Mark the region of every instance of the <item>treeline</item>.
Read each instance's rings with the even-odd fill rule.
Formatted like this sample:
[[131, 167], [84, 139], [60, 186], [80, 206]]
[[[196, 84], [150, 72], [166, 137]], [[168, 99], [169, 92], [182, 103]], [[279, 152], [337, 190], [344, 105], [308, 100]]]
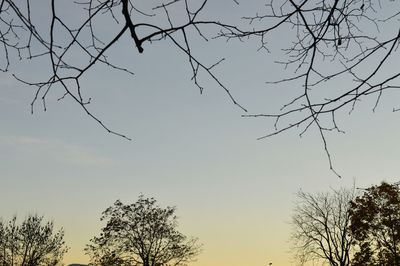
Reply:
[[[292, 219], [292, 241], [295, 261], [297, 265], [307, 265], [356, 266], [400, 266], [400, 185], [384, 183], [367, 188], [345, 188], [318, 193], [298, 192]], [[92, 237], [84, 252], [90, 257], [90, 265], [103, 266], [164, 266], [168, 265], [183, 266], [192, 261], [201, 252], [201, 246], [196, 238], [186, 236], [177, 230], [176, 207], [160, 207], [155, 199], [140, 195], [135, 203], [125, 204], [118, 200], [102, 213], [101, 220], [106, 222], [98, 236]], [[64, 229], [54, 230], [53, 222], [45, 222], [43, 216], [29, 215], [19, 224], [15, 216], [9, 221], [0, 221], [0, 266], [53, 266], [62, 265], [63, 257], [68, 250], [64, 240]]]
[[315, 265], [348, 266], [400, 266], [400, 192], [399, 185], [384, 182], [378, 185], [367, 188], [358, 188], [333, 190], [323, 193], [306, 193], [300, 190], [297, 194], [297, 200], [292, 221], [293, 230], [292, 235], [296, 261], [301, 265], [311, 262]]
[[[177, 230], [177, 218], [175, 214], [176, 208], [172, 207], [161, 208], [154, 198], [146, 198], [141, 194], [135, 203], [127, 205], [117, 200], [114, 205], [106, 209], [101, 216], [101, 221], [106, 221], [106, 225], [101, 231], [100, 235], [93, 238], [85, 249], [86, 254], [90, 256], [90, 265], [103, 266], [118, 266], [139, 265], [146, 266], [185, 265], [196, 257], [200, 250], [201, 245], [199, 245], [196, 238], [188, 237]], [[64, 229], [54, 230], [53, 222], [45, 222], [43, 216], [29, 215], [19, 225], [15, 216], [9, 221], [0, 221], [0, 266], [53, 266], [62, 265], [63, 257], [68, 250], [64, 240]]]

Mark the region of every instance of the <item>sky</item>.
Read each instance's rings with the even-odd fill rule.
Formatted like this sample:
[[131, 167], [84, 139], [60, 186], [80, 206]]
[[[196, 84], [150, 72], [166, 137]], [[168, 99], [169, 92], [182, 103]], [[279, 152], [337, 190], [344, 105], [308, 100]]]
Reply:
[[[63, 227], [70, 251], [65, 255], [65, 263], [85, 263], [89, 261], [82, 250], [93, 236], [98, 235], [103, 224], [100, 220], [101, 213], [118, 199], [125, 203], [134, 203], [140, 194], [156, 198], [161, 206], [176, 206], [180, 230], [187, 235], [198, 237], [204, 249], [192, 266], [261, 266], [271, 262], [275, 265], [294, 265], [290, 253], [290, 222], [293, 211], [296, 191], [301, 190], [309, 192], [326, 191], [332, 188], [349, 187], [355, 182], [358, 187], [365, 187], [385, 181], [392, 182], [399, 181], [400, 166], [398, 162], [400, 122], [399, 114], [391, 111], [396, 106], [395, 93], [384, 95], [376, 112], [372, 111], [374, 100], [362, 101], [350, 116], [345, 111], [338, 120], [345, 134], [329, 133], [327, 138], [335, 169], [343, 176], [339, 179], [331, 170], [317, 130], [311, 129], [301, 137], [296, 129], [261, 141], [256, 139], [273, 130], [273, 121], [242, 117], [243, 111], [233, 104], [222, 89], [205, 77], [203, 95], [193, 84], [187, 58], [170, 45], [161, 42], [145, 46], [145, 52], [139, 55], [127, 37], [112, 50], [113, 61], [132, 70], [134, 76], [98, 66], [84, 80], [85, 95], [92, 98], [89, 109], [111, 128], [130, 137], [131, 141], [109, 134], [87, 115], [71, 99], [57, 100], [62, 94], [61, 90], [52, 91], [48, 98], [46, 112], [37, 103], [34, 113], [30, 114], [30, 104], [34, 95], [34, 89], [15, 80], [10, 74], [17, 73], [27, 79], [41, 78], [46, 69], [18, 61], [13, 64], [9, 73], [0, 73], [0, 211], [2, 219], [8, 219], [15, 214], [21, 218], [30, 213], [39, 213], [54, 221], [57, 228]], [[280, 53], [257, 52], [257, 43], [227, 42], [220, 40], [206, 44], [194, 45], [196, 53], [208, 63], [227, 57], [216, 71], [236, 99], [252, 113], [277, 111], [293, 94], [294, 87], [266, 85], [267, 80], [285, 73], [283, 68], [273, 63]], [[212, 15], [225, 14], [227, 20], [253, 13], [254, 6], [246, 6], [239, 12], [235, 4], [223, 5], [212, 0], [209, 9]], [[283, 31], [276, 35], [277, 44], [271, 44], [276, 50], [287, 37]], [[66, 15], [72, 15], [74, 9], [62, 9]], [[37, 21], [46, 25], [46, 18]]]

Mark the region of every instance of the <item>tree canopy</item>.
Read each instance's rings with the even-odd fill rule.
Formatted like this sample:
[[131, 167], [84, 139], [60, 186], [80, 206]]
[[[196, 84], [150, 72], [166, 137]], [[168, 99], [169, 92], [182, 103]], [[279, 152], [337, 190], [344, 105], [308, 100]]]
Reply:
[[103, 266], [120, 265], [155, 266], [181, 266], [185, 265], [196, 257], [200, 251], [200, 246], [195, 238], [191, 238], [184, 235], [177, 230], [177, 220], [174, 207], [169, 207], [163, 208], [158, 206], [156, 200], [152, 198], [145, 198], [142, 194], [135, 203], [127, 205], [117, 200], [114, 205], [104, 210], [101, 220], [106, 220], [107, 224], [102, 230], [100, 236], [93, 238], [86, 248], [87, 253], [91, 259], [91, 265]]
[[311, 261], [322, 264], [327, 263], [332, 266], [345, 266], [350, 265], [351, 256], [351, 252], [353, 248], [353, 236], [349, 235], [350, 217], [349, 215], [350, 203], [354, 196], [354, 189], [340, 189], [324, 193], [311, 194], [300, 191], [297, 194], [297, 200], [292, 220], [293, 231], [292, 232], [292, 239], [294, 246], [294, 251], [295, 259], [302, 265]]
[[357, 242], [359, 249], [355, 254], [354, 265], [366, 265], [379, 266], [400, 265], [400, 190], [398, 185], [394, 185], [383, 182], [381, 185], [367, 188], [363, 194], [352, 201], [350, 212], [351, 222], [350, 231]]
[[383, 183], [363, 189], [363, 193], [356, 195], [354, 187], [351, 191], [346, 189], [334, 190], [328, 193], [313, 193], [298, 192], [292, 223], [293, 227], [292, 240], [294, 244], [295, 258], [302, 266], [308, 262], [323, 263], [333, 266], [396, 266], [400, 264], [400, 189], [398, 184], [391, 184]]
[[37, 266], [51, 266], [62, 265], [62, 260], [64, 255], [68, 250], [65, 244], [64, 237], [64, 232], [62, 228], [58, 231], [54, 231], [54, 225], [52, 221], [44, 222], [44, 217], [36, 215], [28, 215], [19, 226], [17, 222], [17, 217], [15, 216], [9, 221], [0, 221], [0, 265]]

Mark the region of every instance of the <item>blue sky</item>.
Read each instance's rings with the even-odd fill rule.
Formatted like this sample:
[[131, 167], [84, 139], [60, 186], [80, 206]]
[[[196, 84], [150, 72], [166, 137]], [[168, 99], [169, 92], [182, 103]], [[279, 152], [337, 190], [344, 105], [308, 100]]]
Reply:
[[[0, 208], [2, 217], [6, 219], [17, 213], [21, 218], [27, 213], [36, 212], [54, 220], [57, 226], [65, 227], [67, 241], [72, 250], [66, 255], [66, 262], [88, 262], [82, 250], [102, 225], [99, 221], [101, 212], [119, 198], [126, 203], [134, 202], [140, 193], [155, 197], [162, 206], [177, 206], [180, 226], [184, 233], [198, 237], [204, 245], [204, 251], [193, 265], [200, 266], [241, 265], [265, 265], [268, 260], [277, 265], [291, 265], [289, 250], [290, 218], [296, 191], [301, 188], [305, 191], [327, 191], [330, 187], [351, 186], [355, 179], [357, 186], [363, 187], [383, 181], [398, 181], [399, 170], [398, 155], [399, 114], [391, 112], [396, 94], [384, 96], [376, 113], [372, 112], [373, 100], [362, 101], [350, 117], [344, 112], [338, 119], [346, 134], [327, 134], [335, 168], [344, 177], [340, 180], [331, 171], [320, 139], [314, 128], [300, 138], [295, 130], [259, 142], [255, 139], [274, 129], [271, 121], [240, 117], [244, 113], [231, 103], [224, 92], [214, 83], [204, 78], [205, 91], [201, 96], [190, 80], [191, 75], [187, 58], [163, 42], [146, 47], [143, 55], [138, 55], [128, 40], [123, 40], [112, 52], [115, 61], [134, 70], [134, 77], [98, 66], [84, 81], [85, 95], [93, 98], [89, 108], [112, 129], [127, 135], [134, 140], [129, 141], [106, 133], [71, 100], [56, 101], [63, 92], [55, 91], [48, 96], [48, 111], [43, 112], [37, 103], [33, 116], [29, 112], [34, 90], [18, 82], [7, 73], [0, 73], [1, 94], [0, 99]], [[293, 95], [293, 87], [272, 87], [264, 82], [283, 73], [283, 69], [273, 64], [276, 54], [256, 52], [257, 44], [226, 43], [219, 41], [213, 44], [196, 47], [200, 58], [209, 63], [221, 57], [227, 57], [217, 72], [239, 102], [252, 113], [275, 111]], [[39, 77], [45, 69], [30, 67], [21, 62], [13, 65], [10, 73], [21, 73], [29, 78]], [[221, 11], [224, 7], [220, 6], [213, 10]]]

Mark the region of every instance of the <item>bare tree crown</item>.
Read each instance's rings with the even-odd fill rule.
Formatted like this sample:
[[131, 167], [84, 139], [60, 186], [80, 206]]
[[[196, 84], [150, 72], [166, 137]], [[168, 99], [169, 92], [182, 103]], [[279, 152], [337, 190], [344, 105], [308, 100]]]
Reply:
[[[259, 1], [260, 6], [256, 14], [244, 16], [241, 21], [224, 23], [224, 13], [217, 19], [207, 19], [207, 6], [212, 0], [195, 1], [191, 0], [147, 1], [119, 0], [88, 0], [68, 3], [52, 0], [47, 3], [38, 3], [31, 0], [22, 1], [0, 0], [0, 41], [2, 45], [2, 71], [7, 72], [13, 60], [18, 59], [44, 62], [48, 67], [47, 76], [40, 81], [31, 81], [15, 75], [17, 79], [35, 88], [32, 104], [32, 112], [39, 99], [46, 111], [46, 100], [50, 91], [56, 90], [60, 93], [58, 101], [68, 97], [72, 99], [91, 117], [110, 133], [129, 139], [129, 137], [112, 130], [89, 110], [91, 97], [86, 95], [82, 80], [98, 64], [133, 75], [132, 71], [115, 63], [108, 53], [124, 38], [130, 38], [133, 52], [142, 53], [154, 42], [166, 42], [187, 57], [187, 63], [192, 73], [191, 78], [201, 93], [204, 89], [200, 76], [204, 74], [223, 90], [231, 101], [243, 111], [247, 111], [231, 93], [223, 78], [217, 75], [215, 69], [225, 59], [218, 59], [211, 65], [203, 63], [201, 56], [193, 52], [193, 38], [208, 42], [216, 39], [248, 41], [259, 40], [259, 50], [276, 53], [269, 46], [274, 32], [285, 32], [285, 43], [281, 45], [283, 55], [278, 62], [285, 70], [286, 76], [278, 80], [268, 80], [268, 86], [283, 83], [294, 92], [294, 96], [277, 113], [244, 114], [245, 117], [265, 117], [274, 119], [274, 129], [260, 138], [270, 137], [288, 130], [299, 129], [301, 136], [311, 128], [318, 130], [331, 167], [334, 172], [325, 134], [331, 131], [343, 132], [337, 122], [337, 117], [347, 112], [351, 113], [363, 98], [374, 96], [375, 101], [371, 108], [375, 112], [384, 92], [398, 89], [400, 72], [394, 65], [398, 62], [398, 50], [400, 31], [396, 23], [400, 16], [400, 11], [395, 1], [364, 0], [335, 1], [317, 0]], [[48, 25], [43, 25], [35, 8], [42, 4], [48, 20]], [[77, 14], [73, 22], [62, 11], [65, 4]], [[248, 3], [229, 0], [229, 4], [237, 5], [239, 11]], [[395, 105], [392, 111], [398, 111]]]

